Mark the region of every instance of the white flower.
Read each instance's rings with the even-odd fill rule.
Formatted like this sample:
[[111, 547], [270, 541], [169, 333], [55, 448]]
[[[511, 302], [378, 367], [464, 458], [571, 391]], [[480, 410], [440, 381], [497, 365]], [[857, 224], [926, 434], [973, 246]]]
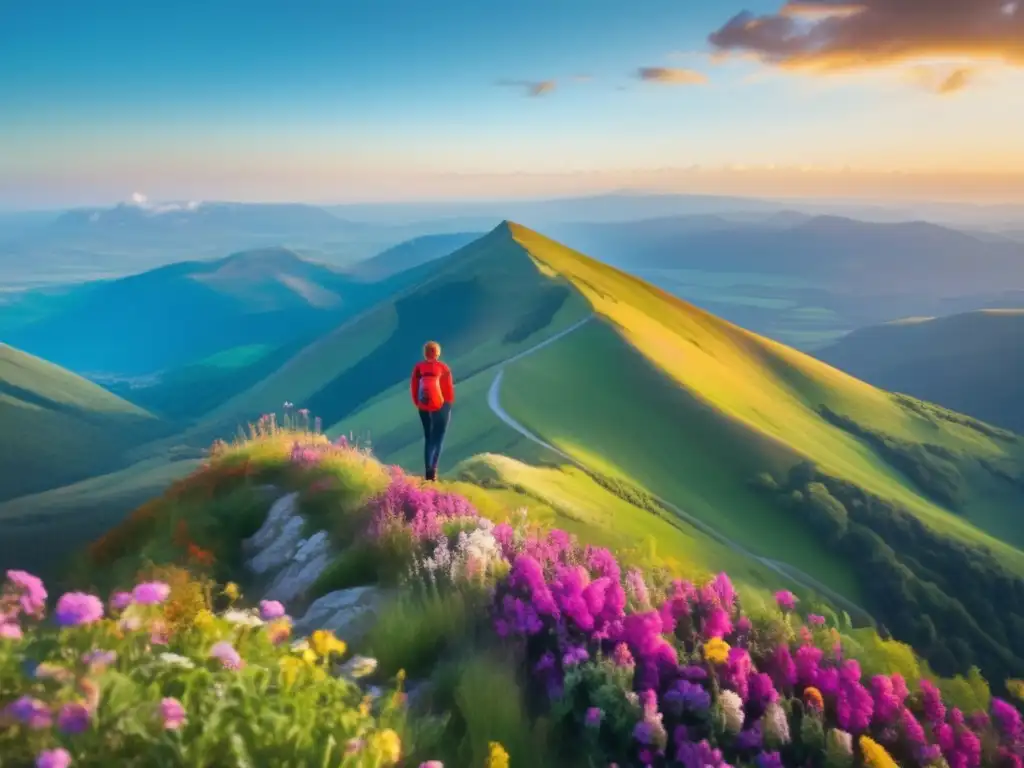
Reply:
[[222, 614], [222, 618], [232, 624], [250, 627], [258, 627], [264, 624], [263, 620], [253, 613], [249, 611], [244, 611], [233, 609], [229, 609]]
[[790, 740], [790, 733], [789, 724], [784, 710], [778, 702], [773, 702], [767, 708], [763, 717], [763, 730], [767, 742], [772, 746], [787, 744]]
[[352, 678], [357, 679], [371, 675], [376, 671], [378, 664], [377, 660], [373, 658], [356, 655], [341, 667], [342, 674]]
[[157, 655], [160, 661], [170, 666], [177, 666], [186, 669], [193, 669], [195, 665], [189, 658], [174, 653], [164, 652]]
[[291, 649], [292, 651], [300, 653], [310, 648], [308, 640], [304, 639], [300, 639], [291, 644]]
[[719, 704], [724, 716], [727, 729], [733, 733], [739, 733], [742, 729], [744, 719], [743, 702], [739, 695], [732, 691], [728, 690], [723, 690], [719, 696]]

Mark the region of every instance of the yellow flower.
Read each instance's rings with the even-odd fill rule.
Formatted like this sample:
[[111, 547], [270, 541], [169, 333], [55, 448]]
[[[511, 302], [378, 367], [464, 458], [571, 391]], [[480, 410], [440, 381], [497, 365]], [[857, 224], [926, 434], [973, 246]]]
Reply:
[[1016, 698], [1024, 701], [1024, 681], [1017, 679], [1011, 679], [1006, 681], [1006, 687], [1010, 694]]
[[292, 629], [291, 623], [286, 619], [279, 619], [270, 623], [267, 628], [267, 632], [268, 638], [273, 645], [279, 645], [290, 637]]
[[289, 656], [285, 656], [278, 661], [281, 668], [281, 676], [285, 686], [290, 688], [295, 682], [298, 676], [300, 671], [303, 667], [303, 663], [297, 658]]
[[315, 664], [317, 660], [317, 655], [311, 648], [307, 648], [302, 651], [302, 660], [307, 664], [311, 665]]
[[727, 662], [730, 649], [730, 645], [720, 638], [712, 638], [704, 644], [704, 654], [706, 659], [715, 664], [723, 664]]
[[310, 642], [312, 647], [318, 655], [326, 657], [332, 653], [340, 655], [344, 654], [347, 649], [347, 645], [342, 641], [336, 638], [332, 632], [328, 630], [317, 630], [311, 635]]
[[859, 740], [859, 744], [862, 752], [865, 764], [871, 768], [898, 768], [898, 764], [894, 761], [885, 748], [866, 735], [862, 735]]
[[500, 743], [496, 742], [490, 742], [488, 755], [485, 764], [485, 768], [509, 768], [509, 755]]
[[213, 625], [215, 621], [214, 615], [208, 609], [202, 609], [198, 611], [193, 619], [193, 625], [200, 629], [204, 629]]
[[240, 596], [240, 590], [237, 584], [233, 582], [228, 582], [223, 590], [223, 594], [229, 598], [232, 602], [237, 600]]
[[375, 755], [384, 761], [385, 766], [397, 763], [401, 758], [401, 740], [397, 733], [391, 729], [385, 729], [374, 734], [371, 740], [371, 748]]

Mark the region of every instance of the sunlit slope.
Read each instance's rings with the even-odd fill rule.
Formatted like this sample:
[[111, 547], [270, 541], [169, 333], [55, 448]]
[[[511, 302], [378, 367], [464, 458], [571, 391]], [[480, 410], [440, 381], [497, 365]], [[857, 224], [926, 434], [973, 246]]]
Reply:
[[730, 531], [766, 552], [794, 563], [814, 557], [795, 536], [796, 521], [788, 527], [746, 485], [758, 471], [780, 472], [807, 458], [829, 473], [852, 482], [877, 495], [900, 502], [932, 526], [967, 540], [986, 544], [1018, 572], [1024, 572], [1022, 552], [982, 530], [992, 519], [986, 482], [974, 483], [959, 515], [927, 499], [914, 484], [863, 441], [821, 416], [822, 405], [862, 426], [905, 441], [935, 444], [954, 452], [965, 460], [1020, 460], [1020, 446], [978, 430], [969, 422], [935, 421], [881, 391], [794, 350], [747, 332], [638, 280], [514, 224], [508, 230], [546, 274], [570, 281], [587, 298], [602, 321], [508, 367], [501, 401], [510, 414], [552, 444], [585, 461], [600, 462], [642, 482], [647, 488]]
[[98, 472], [109, 471], [118, 465], [121, 453], [132, 445], [154, 436], [161, 429], [158, 420], [145, 411], [63, 368], [0, 343], [0, 500], [59, 486], [82, 479]]

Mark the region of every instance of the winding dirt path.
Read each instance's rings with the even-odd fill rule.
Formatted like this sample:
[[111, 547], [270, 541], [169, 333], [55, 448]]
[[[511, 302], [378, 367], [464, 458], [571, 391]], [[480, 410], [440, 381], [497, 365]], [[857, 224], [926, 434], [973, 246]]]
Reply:
[[[790, 564], [756, 555], [705, 522], [658, 496], [649, 494], [661, 505], [675, 514], [682, 520], [716, 541], [737, 553], [754, 560], [788, 580], [820, 594], [855, 618], [873, 624], [872, 616], [864, 609], [813, 577]], [[580, 328], [593, 319], [594, 315], [589, 316], [534, 346], [507, 359], [501, 363], [489, 388], [487, 399], [488, 407], [502, 422], [525, 438], [555, 453], [586, 472], [587, 468], [578, 460], [539, 437], [509, 415], [500, 404], [500, 391], [505, 365], [523, 358], [559, 340]]]

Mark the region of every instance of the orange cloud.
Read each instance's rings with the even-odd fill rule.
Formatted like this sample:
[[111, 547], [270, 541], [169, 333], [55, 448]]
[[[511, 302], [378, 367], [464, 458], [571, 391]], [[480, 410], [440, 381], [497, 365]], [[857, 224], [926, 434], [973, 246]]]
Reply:
[[928, 90], [940, 95], [949, 95], [963, 90], [976, 79], [977, 73], [975, 69], [968, 67], [944, 67], [921, 65], [910, 68], [909, 73], [912, 82]]
[[[717, 52], [753, 55], [767, 64], [822, 73], [883, 67], [924, 58], [950, 57], [1000, 61], [1015, 66], [1024, 66], [1024, 7], [1016, 0], [863, 0], [857, 4], [839, 0], [788, 0], [776, 14], [757, 16], [744, 10], [708, 37]], [[970, 79], [966, 71], [950, 79], [946, 93], [962, 88]]]
[[520, 80], [500, 80], [497, 84], [504, 87], [514, 87], [524, 89], [526, 94], [531, 97], [538, 97], [549, 93], [555, 90], [557, 86], [557, 80], [532, 81]]
[[638, 69], [637, 76], [641, 80], [663, 84], [684, 85], [702, 84], [707, 82], [707, 78], [704, 74], [694, 70], [676, 68], [656, 67], [643, 67]]

